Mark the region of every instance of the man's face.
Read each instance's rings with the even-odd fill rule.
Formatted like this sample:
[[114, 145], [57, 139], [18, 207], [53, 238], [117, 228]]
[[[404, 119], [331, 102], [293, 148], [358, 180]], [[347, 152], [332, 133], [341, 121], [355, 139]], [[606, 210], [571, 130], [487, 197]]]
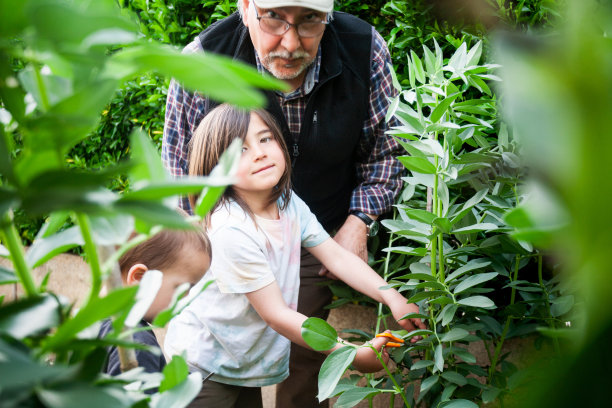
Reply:
[[243, 0], [244, 4], [243, 22], [249, 29], [250, 36], [255, 49], [263, 65], [272, 75], [289, 83], [294, 90], [301, 85], [308, 67], [312, 64], [316, 56], [323, 32], [317, 36], [308, 38], [300, 37], [297, 32], [295, 27], [290, 27], [288, 31], [282, 35], [270, 34], [262, 30], [257, 19], [257, 14], [261, 17], [271, 17], [283, 19], [292, 24], [310, 21], [317, 19], [326, 20], [326, 13], [302, 7], [284, 7], [269, 9], [256, 8], [255, 4], [249, 4], [249, 0]]

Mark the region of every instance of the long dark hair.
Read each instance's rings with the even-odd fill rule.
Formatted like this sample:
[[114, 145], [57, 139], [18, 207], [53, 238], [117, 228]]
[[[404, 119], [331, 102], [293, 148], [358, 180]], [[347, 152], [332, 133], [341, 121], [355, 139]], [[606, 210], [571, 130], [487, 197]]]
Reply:
[[[204, 176], [209, 175], [213, 168], [217, 165], [222, 154], [236, 138], [245, 140], [250, 122], [251, 113], [257, 114], [270, 130], [274, 139], [279, 145], [283, 153], [285, 164], [285, 170], [279, 181], [278, 185], [272, 191], [269, 203], [277, 202], [280, 197], [279, 209], [283, 210], [287, 207], [291, 193], [291, 163], [286, 144], [279, 127], [271, 114], [264, 110], [260, 109], [250, 111], [237, 108], [227, 104], [221, 104], [209, 112], [202, 120], [195, 131], [189, 143], [189, 175], [196, 176]], [[232, 199], [247, 213], [253, 218], [252, 211], [231, 185], [225, 191], [222, 197], [209, 214], [213, 213], [215, 209]], [[191, 195], [189, 198], [191, 206], [194, 207], [199, 195]]]

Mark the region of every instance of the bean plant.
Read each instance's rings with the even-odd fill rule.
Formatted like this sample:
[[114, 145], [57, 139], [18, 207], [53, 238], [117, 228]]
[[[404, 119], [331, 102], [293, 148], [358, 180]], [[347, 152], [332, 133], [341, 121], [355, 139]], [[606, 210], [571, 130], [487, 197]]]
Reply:
[[[189, 87], [243, 107], [260, 106], [264, 100], [256, 88], [281, 88], [280, 82], [263, 77], [251, 68], [215, 56], [187, 55], [153, 42], [139, 41], [138, 26], [122, 15], [113, 0], [84, 1], [46, 0], [26, 1], [8, 0], [0, 3], [0, 165], [0, 256], [10, 260], [10, 266], [0, 267], [0, 285], [19, 285], [21, 296], [10, 302], [0, 296], [0, 406], [5, 407], [184, 407], [198, 394], [202, 381], [200, 373], [190, 374], [182, 356], [173, 357], [162, 373], [145, 373], [135, 360], [134, 348], [143, 347], [131, 341], [134, 328], [148, 309], [161, 283], [161, 273], [148, 273], [139, 286], [121, 287], [117, 260], [124, 251], [163, 228], [191, 228], [191, 223], [174, 210], [177, 195], [202, 192], [196, 213], [202, 218], [229, 183], [241, 148], [236, 144], [209, 177], [172, 180], [163, 167], [158, 151], [143, 131], [135, 131], [130, 138], [130, 159], [115, 166], [102, 169], [80, 169], [72, 164], [67, 153], [98, 125], [102, 111], [119, 87], [146, 71], [175, 77]], [[91, 286], [85, 302], [78, 306], [46, 288], [48, 276], [39, 283], [34, 280], [33, 268], [74, 247], [81, 247], [88, 264]], [[13, 217], [16, 211], [46, 219], [30, 247], [24, 248]], [[131, 369], [114, 378], [100, 373], [109, 346], [119, 347], [123, 366]], [[185, 287], [176, 292], [173, 303], [151, 323], [161, 328], [186, 305], [179, 298]], [[109, 181], [121, 174], [130, 179], [131, 191], [120, 194], [108, 189]], [[101, 320], [113, 318], [113, 331], [103, 339], [96, 338]], [[103, 295], [100, 290], [106, 281], [108, 291]]]
[[[573, 295], [554, 278], [542, 254], [528, 243], [514, 239], [505, 216], [521, 202], [523, 167], [516, 142], [497, 114], [498, 102], [489, 84], [500, 81], [494, 73], [498, 65], [482, 63], [482, 42], [468, 48], [463, 42], [448, 59], [434, 39], [433, 50], [424, 45], [421, 58], [413, 50], [408, 58], [409, 86], [401, 91], [388, 113], [402, 123], [391, 131], [407, 152], [398, 158], [407, 169], [403, 191], [392, 218], [381, 221], [389, 233], [383, 259], [375, 263], [388, 283], [420, 306], [420, 313], [403, 317], [424, 319], [427, 330], [393, 332], [405, 340], [405, 346], [391, 353], [395, 367], [386, 366], [383, 377], [365, 376], [366, 387], [357, 385], [358, 376], [340, 379], [352, 360], [350, 350], [343, 348], [328, 357], [319, 375], [319, 399], [339, 395], [336, 406], [349, 407], [381, 393], [392, 393], [391, 404], [399, 397], [405, 406], [448, 407], [477, 407], [479, 402], [487, 403], [503, 398], [521, 383], [522, 372], [505, 359], [501, 349], [506, 339], [535, 332], [538, 327], [557, 328], [573, 306]], [[313, 344], [323, 348], [318, 339], [335, 339], [335, 332], [322, 322], [309, 321], [304, 329], [305, 339], [314, 338]], [[467, 345], [483, 341], [489, 361], [480, 366]], [[379, 304], [377, 325], [368, 336], [386, 329], [387, 311]], [[551, 339], [554, 349], [560, 348], [558, 338]], [[311, 332], [328, 334], [321, 336], [308, 336]]]

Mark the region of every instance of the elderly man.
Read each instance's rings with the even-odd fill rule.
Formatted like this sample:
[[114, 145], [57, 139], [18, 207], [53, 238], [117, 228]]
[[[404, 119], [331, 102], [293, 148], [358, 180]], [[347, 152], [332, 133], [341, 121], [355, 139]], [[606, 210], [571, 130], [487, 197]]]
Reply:
[[[294, 190], [306, 202], [322, 224], [341, 245], [367, 260], [367, 237], [376, 231], [376, 217], [390, 209], [401, 184], [400, 175], [402, 165], [394, 158], [399, 149], [396, 141], [384, 132], [389, 128], [384, 118], [391, 98], [396, 94], [392, 86], [390, 54], [382, 37], [367, 23], [346, 13], [333, 12], [333, 0], [238, 0], [240, 11], [210, 26], [185, 48], [185, 52], [211, 52], [226, 55], [254, 66], [262, 73], [268, 73], [288, 83], [289, 92], [266, 92], [268, 111], [274, 115], [282, 130], [292, 157]], [[163, 162], [175, 177], [187, 174], [187, 144], [199, 122], [216, 103], [197, 93], [190, 93], [173, 80], [168, 95], [162, 154]], [[278, 386], [276, 406], [280, 408], [323, 406], [316, 401], [318, 372], [324, 355], [292, 346], [289, 378]], [[324, 308], [331, 300], [330, 289], [319, 284], [326, 279], [326, 271], [305, 251], [301, 261], [301, 282], [298, 310], [308, 316], [328, 317]], [[182, 207], [189, 209], [187, 201], [183, 201]]]

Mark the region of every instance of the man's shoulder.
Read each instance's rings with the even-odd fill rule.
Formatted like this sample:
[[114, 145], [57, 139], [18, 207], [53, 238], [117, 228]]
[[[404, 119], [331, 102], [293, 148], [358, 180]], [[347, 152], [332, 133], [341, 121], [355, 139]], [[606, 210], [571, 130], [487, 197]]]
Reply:
[[201, 43], [203, 48], [206, 49], [216, 44], [221, 40], [227, 39], [233, 36], [237, 30], [243, 26], [239, 14], [236, 12], [229, 16], [213, 23], [198, 35], [198, 39]]
[[334, 29], [340, 32], [345, 32], [349, 33], [356, 32], [371, 33], [372, 29], [373, 29], [372, 25], [356, 16], [345, 12], [335, 11], [333, 15], [333, 19], [330, 24], [334, 27]]

